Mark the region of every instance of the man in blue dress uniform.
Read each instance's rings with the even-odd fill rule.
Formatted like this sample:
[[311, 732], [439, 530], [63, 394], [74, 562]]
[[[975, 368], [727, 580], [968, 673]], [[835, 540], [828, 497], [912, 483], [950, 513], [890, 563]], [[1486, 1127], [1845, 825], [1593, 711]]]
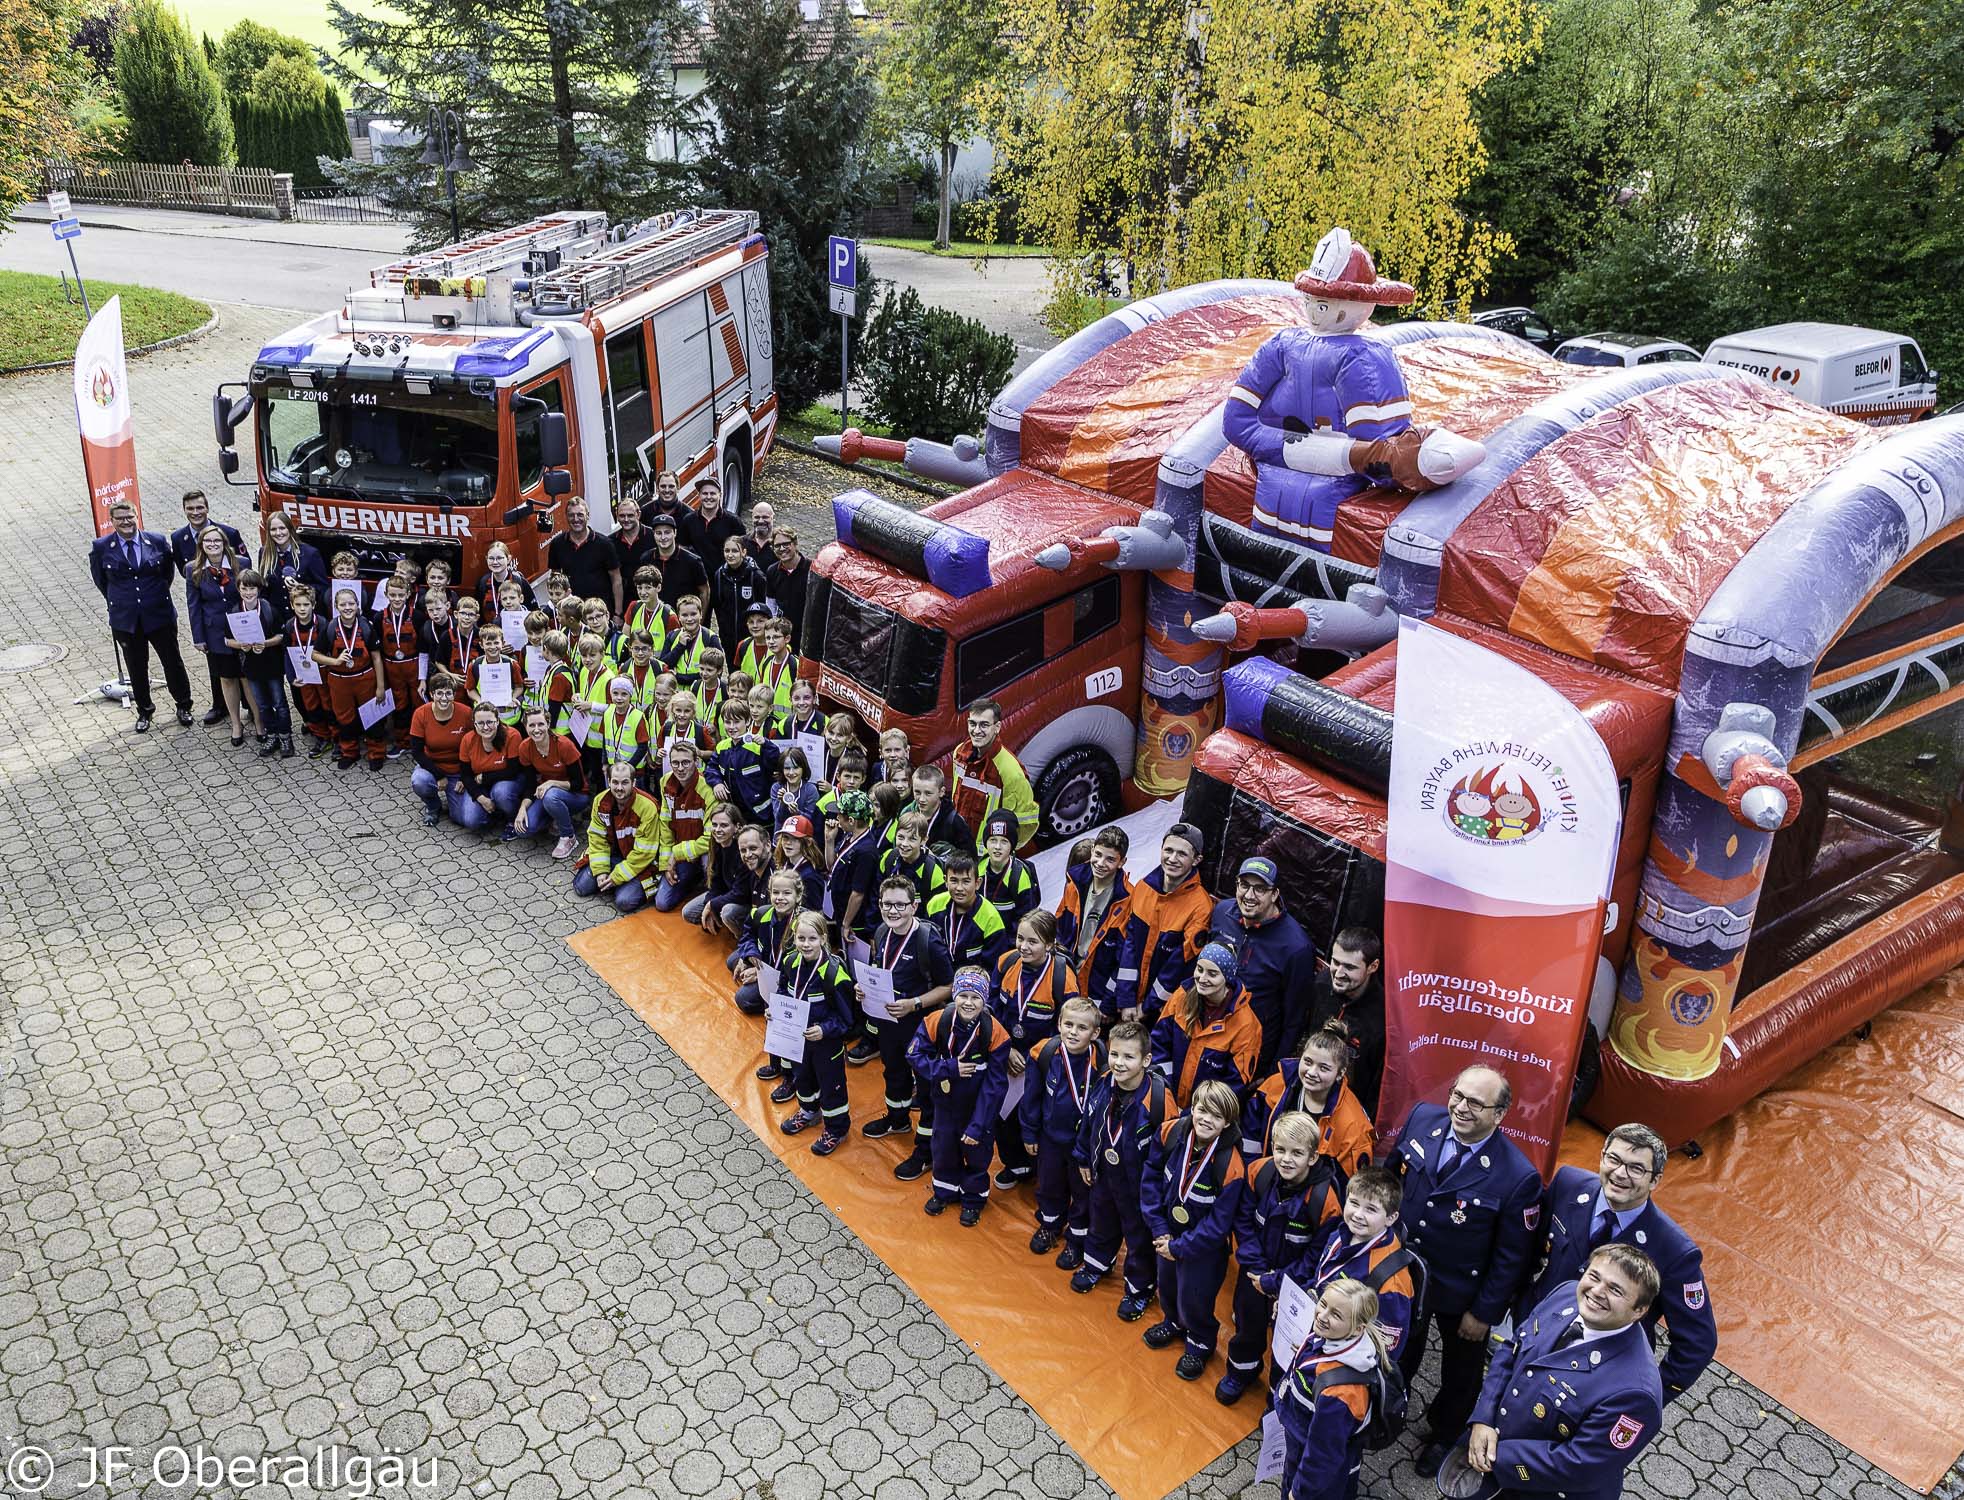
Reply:
[[1690, 1388], [1715, 1355], [1718, 1335], [1703, 1276], [1699, 1247], [1652, 1200], [1669, 1155], [1666, 1143], [1656, 1132], [1640, 1124], [1625, 1124], [1610, 1132], [1603, 1147], [1600, 1176], [1567, 1165], [1558, 1169], [1542, 1200], [1541, 1233], [1544, 1237], [1539, 1267], [1517, 1302], [1517, 1324], [1559, 1285], [1579, 1279], [1590, 1252], [1607, 1243], [1631, 1244], [1646, 1253], [1658, 1269], [1662, 1288], [1642, 1318], [1643, 1330], [1654, 1348], [1659, 1320], [1669, 1328], [1669, 1346], [1660, 1371], [1666, 1401], [1674, 1400]]
[[1416, 1316], [1399, 1360], [1408, 1385], [1419, 1368], [1430, 1331], [1436, 1329], [1441, 1345], [1441, 1385], [1428, 1407], [1428, 1440], [1417, 1461], [1421, 1474], [1434, 1474], [1459, 1436], [1478, 1397], [1491, 1328], [1512, 1307], [1529, 1268], [1528, 1256], [1540, 1211], [1541, 1181], [1533, 1166], [1499, 1127], [1511, 1103], [1511, 1085], [1496, 1069], [1478, 1065], [1464, 1070], [1452, 1084], [1446, 1107], [1424, 1102], [1415, 1104], [1384, 1159], [1403, 1184], [1399, 1231], [1407, 1246], [1423, 1258], [1429, 1271], [1424, 1315]]
[[107, 602], [110, 626], [127, 665], [137, 717], [134, 731], [147, 733], [155, 716], [148, 662], [153, 648], [159, 657], [180, 725], [191, 724], [191, 690], [178, 643], [177, 616], [169, 587], [177, 571], [169, 545], [161, 535], [140, 530], [134, 505], [121, 499], [109, 507], [113, 531], [95, 540], [90, 553], [91, 578]]
[[1660, 1377], [1639, 1320], [1658, 1295], [1659, 1283], [1656, 1265], [1636, 1246], [1613, 1242], [1593, 1251], [1579, 1281], [1564, 1283], [1528, 1315], [1516, 1341], [1495, 1354], [1467, 1435], [1468, 1465], [1498, 1481], [1500, 1497], [1559, 1493], [1568, 1500], [1619, 1500], [1625, 1470], [1660, 1430], [1663, 1406]]
[[1253, 527], [1328, 553], [1339, 503], [1371, 485], [1412, 492], [1431, 489], [1464, 475], [1484, 457], [1484, 446], [1441, 429], [1414, 429], [1409, 393], [1392, 348], [1359, 332], [1377, 305], [1408, 305], [1416, 295], [1411, 285], [1378, 279], [1371, 255], [1340, 228], [1321, 240], [1309, 266], [1294, 282], [1307, 301], [1307, 326], [1283, 329], [1263, 344], [1237, 381], [1224, 410], [1225, 438], [1249, 454], [1257, 475]]

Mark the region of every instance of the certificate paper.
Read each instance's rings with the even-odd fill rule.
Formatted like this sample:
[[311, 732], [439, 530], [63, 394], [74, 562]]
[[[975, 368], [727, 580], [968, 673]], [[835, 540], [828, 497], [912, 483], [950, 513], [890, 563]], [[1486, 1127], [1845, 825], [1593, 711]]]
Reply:
[[358, 716], [363, 729], [371, 728], [382, 719], [393, 712], [395, 708], [392, 690], [387, 690], [380, 700], [368, 699], [358, 705]]
[[1024, 1094], [1029, 1077], [1029, 1070], [1026, 1065], [1025, 1072], [1009, 1077], [1002, 1105], [999, 1110], [999, 1119], [1007, 1120], [1017, 1108]]
[[351, 593], [356, 597], [359, 609], [362, 592], [361, 582], [357, 579], [344, 579], [339, 578], [328, 581], [327, 589], [326, 616], [331, 619], [338, 611], [338, 598], [345, 594]]
[[802, 1062], [807, 1042], [805, 1031], [810, 1024], [811, 1000], [788, 995], [771, 997], [766, 1003], [765, 1051], [770, 1055], [796, 1062]]
[[862, 1011], [871, 1018], [880, 1021], [890, 1021], [895, 1019], [890, 1008], [895, 998], [893, 971], [867, 962], [855, 962], [854, 968]]
[[259, 610], [253, 610], [226, 614], [231, 639], [247, 645], [264, 643], [265, 637]]
[[1271, 1349], [1277, 1367], [1285, 1371], [1290, 1369], [1297, 1353], [1310, 1336], [1316, 1303], [1315, 1296], [1286, 1274], [1281, 1283], [1276, 1302]]
[[529, 611], [522, 609], [500, 611], [500, 620], [508, 649], [522, 646], [528, 640], [525, 624]]
[[509, 662], [480, 662], [478, 666], [478, 681], [479, 695], [482, 701], [498, 707], [507, 707], [513, 704], [512, 668]]
[[823, 734], [802, 733], [793, 736], [792, 743], [804, 753], [810, 766], [810, 780], [815, 781], [824, 781], [827, 774], [826, 756], [827, 746]]
[[1287, 1441], [1285, 1432], [1278, 1412], [1272, 1409], [1264, 1416], [1261, 1426], [1261, 1443], [1253, 1482], [1259, 1484], [1270, 1480], [1281, 1481], [1286, 1460]]
[[305, 648], [297, 647], [287, 647], [287, 656], [292, 667], [295, 683], [317, 685], [322, 681], [319, 665]]

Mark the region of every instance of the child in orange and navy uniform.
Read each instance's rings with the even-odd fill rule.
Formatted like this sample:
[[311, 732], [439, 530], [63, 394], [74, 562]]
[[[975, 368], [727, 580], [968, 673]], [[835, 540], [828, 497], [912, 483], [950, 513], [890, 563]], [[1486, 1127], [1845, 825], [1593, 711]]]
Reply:
[[828, 1156], [847, 1140], [851, 1129], [844, 1055], [845, 1038], [858, 1017], [856, 990], [844, 964], [828, 949], [826, 919], [816, 911], [800, 911], [793, 922], [793, 949], [780, 974], [780, 993], [811, 1002], [803, 1059], [796, 1066], [793, 1079], [799, 1109], [780, 1123], [781, 1132], [792, 1136], [821, 1123], [824, 1129], [811, 1148], [813, 1155]]
[[1277, 1069], [1249, 1094], [1242, 1121], [1242, 1150], [1249, 1159], [1267, 1154], [1269, 1123], [1287, 1112], [1300, 1111], [1318, 1119], [1320, 1130], [1319, 1152], [1334, 1167], [1338, 1187], [1370, 1159], [1375, 1144], [1371, 1121], [1345, 1080], [1353, 1055], [1348, 1034], [1340, 1023], [1332, 1022], [1305, 1038], [1299, 1059], [1282, 1058]]
[[1154, 1350], [1185, 1341], [1175, 1373], [1183, 1380], [1198, 1380], [1214, 1350], [1220, 1328], [1214, 1309], [1227, 1269], [1228, 1245], [1245, 1188], [1246, 1171], [1234, 1141], [1240, 1106], [1232, 1087], [1216, 1080], [1196, 1085], [1190, 1110], [1181, 1118], [1167, 1122], [1149, 1150], [1141, 1185], [1141, 1210], [1158, 1256], [1158, 1286], [1164, 1318], [1144, 1332], [1144, 1342]]
[[1404, 1245], [1398, 1230], [1398, 1216], [1403, 1187], [1397, 1175], [1384, 1167], [1364, 1166], [1352, 1177], [1345, 1191], [1342, 1216], [1327, 1226], [1327, 1236], [1305, 1270], [1309, 1279], [1296, 1277], [1303, 1285], [1318, 1292], [1341, 1276], [1361, 1281], [1379, 1296], [1378, 1318], [1391, 1356], [1397, 1356], [1409, 1331], [1418, 1290], [1418, 1257]]
[[1334, 1281], [1320, 1296], [1309, 1337], [1294, 1358], [1289, 1376], [1277, 1393], [1276, 1406], [1287, 1439], [1280, 1493], [1288, 1500], [1355, 1500], [1371, 1402], [1378, 1398], [1380, 1381], [1389, 1377], [1391, 1362], [1382, 1330], [1375, 1321], [1379, 1298], [1367, 1285], [1347, 1278]]
[[1055, 1260], [1060, 1269], [1075, 1270], [1080, 1266], [1089, 1223], [1089, 1185], [1080, 1174], [1072, 1152], [1096, 1080], [1105, 1068], [1097, 1006], [1083, 996], [1071, 996], [1060, 1006], [1057, 1036], [1038, 1043], [1033, 1050], [1018, 1114], [1024, 1152], [1036, 1163], [1037, 1229], [1028, 1246], [1033, 1254], [1046, 1254], [1064, 1237], [1066, 1245]]
[[984, 970], [968, 966], [954, 975], [949, 1004], [928, 1017], [909, 1044], [908, 1060], [923, 1089], [936, 1091], [931, 1139], [933, 1191], [924, 1208], [929, 1215], [939, 1215], [950, 1202], [960, 1200], [963, 1227], [976, 1226], [990, 1191], [989, 1169], [999, 1109], [1006, 1090], [1010, 1036], [987, 1011], [992, 982]]
[[[1037, 1046], [1055, 1033], [1062, 1005], [1078, 994], [1075, 974], [1055, 946], [1055, 917], [1040, 909], [1026, 913], [1016, 927], [1015, 946], [997, 962], [992, 1009], [1011, 1037], [1010, 1077], [1022, 1077]], [[1024, 1149], [1021, 1121], [1012, 1115], [997, 1123], [997, 1148], [1003, 1164], [994, 1184], [1008, 1191], [1033, 1174], [1034, 1160]]]
[[1261, 1028], [1239, 979], [1235, 953], [1224, 944], [1210, 940], [1196, 957], [1190, 981], [1172, 997], [1152, 1031], [1152, 1065], [1182, 1106], [1190, 1102], [1195, 1086], [1210, 1079], [1227, 1083], [1240, 1101], [1251, 1091], [1261, 1044]]

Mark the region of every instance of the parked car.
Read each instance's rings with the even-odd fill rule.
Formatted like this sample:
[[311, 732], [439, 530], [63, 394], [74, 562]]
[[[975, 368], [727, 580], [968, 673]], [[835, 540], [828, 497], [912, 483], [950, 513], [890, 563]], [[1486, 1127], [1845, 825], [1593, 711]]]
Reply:
[[1701, 358], [1695, 349], [1673, 340], [1644, 335], [1610, 332], [1601, 332], [1568, 339], [1553, 350], [1555, 359], [1576, 365], [1596, 367], [1625, 367], [1670, 362], [1696, 362]]
[[1902, 335], [1863, 327], [1797, 321], [1715, 339], [1704, 355], [1705, 361], [1753, 374], [1820, 406], [1874, 426], [1902, 425], [1922, 418], [1936, 406], [1937, 372], [1926, 364], [1917, 342]]
[[1533, 308], [1524, 306], [1507, 306], [1476, 311], [1472, 316], [1472, 323], [1515, 335], [1546, 351], [1552, 350], [1561, 339], [1549, 321]]

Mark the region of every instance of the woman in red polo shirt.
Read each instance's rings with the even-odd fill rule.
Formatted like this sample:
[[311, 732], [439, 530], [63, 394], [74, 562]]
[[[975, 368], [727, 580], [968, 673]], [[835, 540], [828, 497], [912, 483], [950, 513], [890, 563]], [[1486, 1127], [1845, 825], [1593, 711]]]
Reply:
[[460, 809], [463, 798], [460, 750], [462, 741], [472, 733], [471, 713], [456, 704], [457, 683], [451, 675], [439, 669], [432, 672], [428, 682], [429, 700], [417, 706], [411, 717], [408, 740], [416, 764], [411, 776], [411, 790], [424, 802], [424, 826], [436, 826], [447, 809], [454, 821], [464, 821]]
[[510, 820], [516, 810], [522, 790], [522, 779], [526, 774], [518, 759], [521, 740], [517, 730], [503, 723], [495, 706], [480, 703], [473, 711], [473, 730], [459, 745], [464, 793], [456, 810], [458, 825], [467, 829], [484, 829], [495, 815], [506, 821], [501, 838], [507, 842], [518, 835]]
[[558, 836], [551, 856], [558, 861], [570, 857], [578, 847], [574, 821], [585, 816], [591, 801], [579, 747], [566, 735], [553, 733], [549, 709], [535, 706], [524, 713], [525, 738], [518, 749], [518, 762], [525, 772], [513, 825], [520, 835], [539, 835], [550, 825]]

